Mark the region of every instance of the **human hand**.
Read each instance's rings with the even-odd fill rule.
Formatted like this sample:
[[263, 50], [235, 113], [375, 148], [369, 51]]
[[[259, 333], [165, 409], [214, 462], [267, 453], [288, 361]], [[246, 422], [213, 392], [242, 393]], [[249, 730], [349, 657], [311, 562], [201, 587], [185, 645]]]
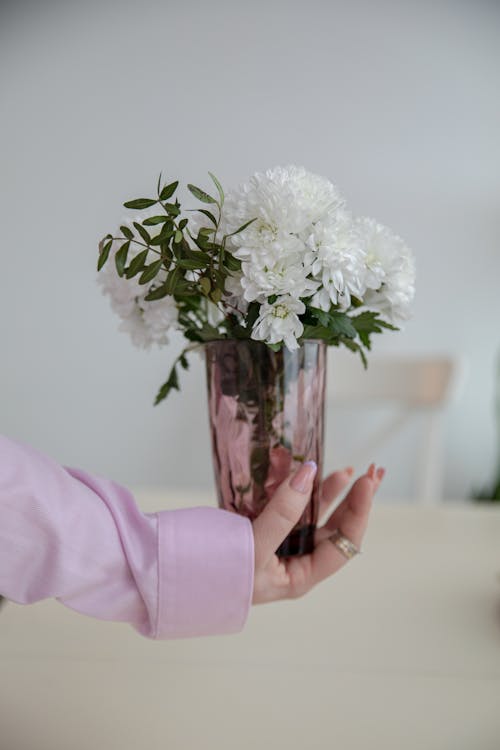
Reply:
[[[257, 604], [283, 599], [300, 597], [322, 580], [337, 572], [349, 559], [328, 539], [337, 528], [359, 549], [366, 529], [373, 497], [384, 476], [385, 471], [382, 467], [376, 470], [372, 463], [367, 472], [356, 480], [346, 497], [329, 517], [324, 524], [316, 530], [314, 552], [305, 556], [280, 559], [275, 553], [281, 543], [299, 520], [309, 500], [317, 466], [313, 462], [302, 465], [296, 473], [283, 482], [262, 512], [253, 522], [255, 557], [254, 587], [252, 603]], [[325, 515], [335, 499], [348, 484], [352, 475], [352, 468], [332, 473], [323, 481], [319, 511], [319, 519]]]

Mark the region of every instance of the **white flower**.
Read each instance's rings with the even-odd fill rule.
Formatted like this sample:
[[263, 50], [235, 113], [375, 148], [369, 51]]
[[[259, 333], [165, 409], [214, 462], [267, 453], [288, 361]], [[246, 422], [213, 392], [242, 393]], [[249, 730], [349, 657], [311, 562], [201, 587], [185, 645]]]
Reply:
[[363, 300], [365, 306], [379, 311], [392, 322], [396, 324], [411, 317], [411, 306], [415, 292], [415, 262], [413, 254], [401, 238], [386, 227], [369, 218], [356, 219], [356, 228], [363, 244], [366, 270], [365, 283], [367, 290]]
[[290, 185], [295, 197], [295, 202], [297, 209], [306, 215], [308, 224], [314, 223], [327, 213], [332, 213], [344, 205], [344, 200], [336, 187], [326, 178], [309, 172], [302, 167], [291, 166], [284, 169], [278, 167], [271, 171], [275, 178], [279, 176]]
[[322, 286], [311, 300], [312, 305], [327, 311], [334, 304], [345, 310], [351, 306], [351, 294], [359, 298], [363, 295], [365, 270], [364, 259], [365, 255], [360, 238], [349, 214], [342, 210], [329, 215], [316, 223], [307, 239], [308, 252], [304, 260], [310, 264], [314, 277], [321, 281]]
[[289, 294], [297, 299], [309, 296], [318, 289], [319, 283], [308, 278], [311, 269], [303, 264], [303, 253], [298, 253], [292, 256], [270, 257], [258, 257], [252, 262], [242, 262], [242, 273], [241, 284], [244, 290], [244, 299], [249, 302], [256, 300], [263, 302], [268, 296]]
[[141, 349], [150, 350], [152, 343], [148, 329], [144, 321], [141, 309], [137, 306], [135, 306], [130, 313], [130, 314], [123, 318], [119, 326], [118, 330], [128, 333], [134, 346]]
[[303, 232], [305, 228], [329, 211], [334, 211], [344, 203], [339, 193], [329, 180], [308, 172], [302, 167], [290, 166], [284, 168], [278, 167], [253, 175], [248, 182], [228, 193], [223, 211], [223, 228], [225, 233], [233, 232], [250, 220], [256, 219], [247, 229], [231, 238], [231, 245], [236, 248], [241, 248], [239, 257], [250, 256], [252, 248], [259, 248], [278, 242], [281, 247], [285, 237]]
[[297, 340], [303, 333], [303, 325], [297, 316], [305, 312], [305, 304], [289, 295], [282, 295], [272, 304], [265, 302], [261, 305], [259, 316], [254, 324], [251, 339], [263, 341], [269, 344], [275, 344], [284, 342], [288, 349], [292, 351], [300, 347]]
[[151, 343], [155, 343], [159, 346], [167, 344], [168, 340], [166, 333], [169, 329], [176, 327], [178, 318], [177, 306], [173, 297], [168, 295], [159, 300], [147, 301], [140, 303], [143, 313], [143, 318]]

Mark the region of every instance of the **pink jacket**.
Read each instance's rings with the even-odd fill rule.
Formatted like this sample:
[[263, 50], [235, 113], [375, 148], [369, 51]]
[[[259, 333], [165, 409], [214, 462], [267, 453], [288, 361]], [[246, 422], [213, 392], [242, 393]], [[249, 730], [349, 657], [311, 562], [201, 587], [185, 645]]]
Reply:
[[0, 435], [0, 594], [18, 603], [29, 604], [51, 596], [78, 612], [101, 619], [128, 622], [141, 634], [150, 638], [165, 639], [240, 632], [246, 622], [252, 598], [254, 563], [253, 533], [250, 521], [239, 515], [211, 507], [144, 513], [139, 510], [131, 493], [125, 488], [110, 480], [91, 475], [80, 469], [63, 467], [33, 448]]

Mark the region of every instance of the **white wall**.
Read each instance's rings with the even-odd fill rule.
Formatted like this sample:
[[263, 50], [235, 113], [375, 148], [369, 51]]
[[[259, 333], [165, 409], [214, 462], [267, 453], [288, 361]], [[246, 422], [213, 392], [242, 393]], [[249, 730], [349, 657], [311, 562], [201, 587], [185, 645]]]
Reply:
[[[121, 202], [151, 191], [160, 170], [171, 177], [203, 184], [209, 168], [228, 186], [265, 167], [294, 162], [328, 176], [341, 187], [353, 212], [375, 216], [404, 236], [417, 255], [418, 283], [415, 317], [403, 333], [386, 335], [377, 342], [376, 351], [456, 353], [468, 357], [470, 375], [461, 400], [447, 415], [446, 495], [461, 497], [492, 475], [494, 465], [493, 376], [495, 353], [500, 348], [499, 234], [500, 6], [491, 2], [222, 2], [62, 3], [3, 2], [0, 9], [0, 89], [2, 108], [0, 147], [0, 211], [2, 222], [0, 347], [1, 365], [0, 428], [3, 433], [35, 445], [68, 465], [79, 466], [129, 484], [211, 485], [203, 371], [198, 361], [183, 381], [183, 393], [153, 409], [153, 397], [182, 341], [175, 339], [171, 348], [149, 354], [133, 349], [95, 283], [96, 241], [122, 217]], [[413, 458], [390, 463], [385, 494], [405, 494]]]

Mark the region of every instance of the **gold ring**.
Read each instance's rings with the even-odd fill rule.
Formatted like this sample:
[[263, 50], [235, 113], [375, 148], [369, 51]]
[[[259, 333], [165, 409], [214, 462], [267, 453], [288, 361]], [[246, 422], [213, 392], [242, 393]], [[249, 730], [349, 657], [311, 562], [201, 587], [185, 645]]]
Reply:
[[355, 546], [353, 542], [343, 535], [338, 528], [328, 538], [339, 550], [345, 557], [349, 560], [357, 554], [361, 551]]

